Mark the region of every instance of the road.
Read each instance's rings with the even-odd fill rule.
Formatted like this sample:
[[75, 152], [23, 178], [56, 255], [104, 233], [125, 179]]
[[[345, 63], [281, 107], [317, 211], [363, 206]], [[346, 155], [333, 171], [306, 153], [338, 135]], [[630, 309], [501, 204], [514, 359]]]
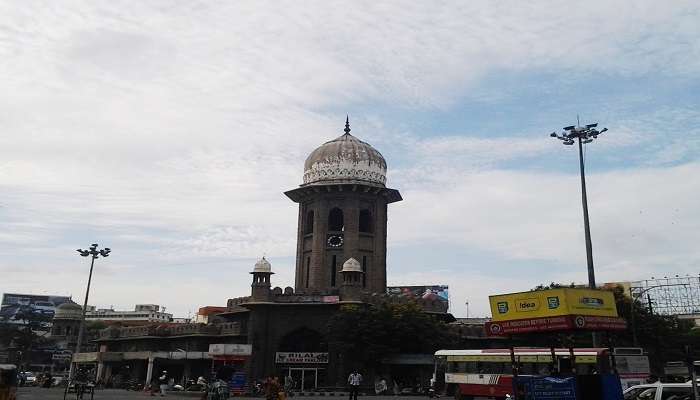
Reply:
[[[46, 389], [35, 387], [23, 387], [18, 389], [18, 400], [63, 400], [63, 389], [59, 388]], [[94, 398], [96, 400], [132, 400], [141, 399], [145, 400], [151, 398], [148, 393], [140, 392], [127, 391], [120, 389], [105, 389], [96, 391]], [[427, 400], [426, 396], [361, 396], [359, 397], [368, 400]], [[301, 396], [294, 396], [288, 400], [317, 400], [324, 399], [331, 400], [336, 399], [341, 400], [345, 400], [346, 396], [315, 396], [311, 397]], [[187, 395], [176, 393], [169, 393], [165, 398], [176, 399], [200, 399], [195, 393]], [[232, 400], [262, 400], [264, 399], [258, 398], [231, 397]], [[70, 394], [66, 399], [75, 400], [75, 394]], [[443, 400], [451, 400], [451, 397], [443, 397]], [[90, 400], [86, 395], [85, 400]]]

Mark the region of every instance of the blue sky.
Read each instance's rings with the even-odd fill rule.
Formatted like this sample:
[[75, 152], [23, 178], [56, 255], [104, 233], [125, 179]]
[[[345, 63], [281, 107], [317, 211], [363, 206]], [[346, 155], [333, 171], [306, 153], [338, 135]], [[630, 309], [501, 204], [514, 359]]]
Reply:
[[696, 239], [700, 226], [700, 111], [700, 8], [696, 2], [611, 1], [569, 2], [316, 2], [76, 2], [67, 4], [35, 1], [0, 3], [0, 291], [69, 294], [81, 300], [88, 264], [74, 250], [94, 242], [113, 248], [112, 257], [98, 262], [90, 304], [130, 309], [134, 303], [162, 303], [178, 316], [249, 293], [249, 271], [257, 258], [266, 253], [275, 268], [274, 285], [292, 285], [297, 209], [281, 192], [300, 185], [304, 158], [318, 145], [341, 134], [345, 115], [349, 113], [354, 134], [375, 146], [389, 161], [388, 185], [401, 191], [405, 201], [391, 205], [389, 217], [389, 284], [450, 284], [454, 314], [463, 317], [468, 299], [471, 315], [486, 315], [488, 294], [525, 290], [546, 282], [586, 282], [585, 259], [576, 151], [547, 136], [580, 118], [610, 129], [586, 150], [594, 256], [598, 281], [633, 280], [654, 276], [697, 274], [700, 260]]

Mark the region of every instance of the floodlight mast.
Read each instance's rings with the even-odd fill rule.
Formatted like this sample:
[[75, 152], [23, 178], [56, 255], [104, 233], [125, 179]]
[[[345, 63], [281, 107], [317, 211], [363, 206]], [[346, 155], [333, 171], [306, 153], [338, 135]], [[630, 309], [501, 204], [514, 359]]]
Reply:
[[[552, 132], [549, 137], [557, 138], [562, 141], [564, 145], [573, 145], [575, 141], [578, 141], [579, 159], [582, 199], [582, 203], [584, 223], [585, 243], [587, 260], [588, 285], [591, 289], [595, 289], [596, 285], [594, 267], [592, 252], [592, 246], [587, 199], [587, 194], [585, 178], [585, 169], [583, 153], [583, 144], [590, 143], [600, 135], [608, 130], [607, 128], [597, 129], [597, 123], [593, 123], [581, 127], [577, 121], [577, 125], [568, 126], [563, 128], [563, 132], [559, 134]], [[596, 345], [596, 335], [593, 336], [594, 348]]]
[[[74, 354], [80, 353], [81, 346], [84, 334], [84, 329], [86, 313], [89, 295], [94, 264], [95, 259], [99, 257], [108, 257], [111, 251], [111, 248], [105, 248], [101, 250], [98, 250], [98, 244], [92, 244], [88, 250], [77, 249], [77, 252], [83, 257], [91, 256], [91, 263], [87, 285], [79, 328], [78, 337]], [[75, 371], [75, 364], [73, 360], [71, 360], [69, 375], [69, 380], [73, 379]]]
[[580, 171], [580, 175], [582, 192], [582, 201], [587, 261], [588, 277], [588, 283], [590, 288], [596, 288], [593, 258], [592, 255], [592, 243], [591, 239], [586, 187], [585, 176], [585, 169], [583, 153], [583, 144], [591, 143], [595, 139], [601, 134], [607, 131], [607, 127], [600, 130], [597, 129], [597, 122], [583, 126], [575, 125], [564, 127], [563, 132], [559, 134], [553, 132], [549, 135], [562, 141], [564, 145], [573, 145], [575, 141], [578, 141]]

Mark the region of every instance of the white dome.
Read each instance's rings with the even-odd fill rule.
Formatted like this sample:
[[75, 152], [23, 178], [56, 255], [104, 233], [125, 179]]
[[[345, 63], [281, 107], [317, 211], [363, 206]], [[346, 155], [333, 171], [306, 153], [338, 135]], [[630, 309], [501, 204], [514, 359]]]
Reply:
[[271, 269], [271, 264], [263, 257], [255, 263], [254, 269], [252, 273], [273, 273]]
[[331, 141], [325, 143], [313, 151], [305, 161], [303, 181], [303, 185], [331, 183], [359, 183], [370, 184], [385, 187], [387, 166], [385, 160], [381, 154], [370, 145], [358, 139], [350, 134], [349, 122], [346, 120], [345, 134]]
[[82, 307], [74, 302], [69, 301], [58, 306], [55, 311], [54, 319], [74, 319], [78, 320], [82, 319]]
[[363, 272], [362, 269], [361, 265], [357, 260], [353, 258], [349, 258], [343, 265], [342, 271], [340, 272]]

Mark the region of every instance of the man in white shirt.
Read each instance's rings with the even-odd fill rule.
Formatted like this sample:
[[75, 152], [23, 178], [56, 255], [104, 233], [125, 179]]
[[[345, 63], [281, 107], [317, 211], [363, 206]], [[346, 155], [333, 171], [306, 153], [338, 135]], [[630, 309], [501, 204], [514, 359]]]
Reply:
[[362, 381], [362, 375], [357, 372], [357, 370], [353, 370], [353, 372], [349, 375], [348, 380], [349, 388], [350, 386], [349, 400], [353, 400], [357, 400], [358, 393], [359, 387]]

